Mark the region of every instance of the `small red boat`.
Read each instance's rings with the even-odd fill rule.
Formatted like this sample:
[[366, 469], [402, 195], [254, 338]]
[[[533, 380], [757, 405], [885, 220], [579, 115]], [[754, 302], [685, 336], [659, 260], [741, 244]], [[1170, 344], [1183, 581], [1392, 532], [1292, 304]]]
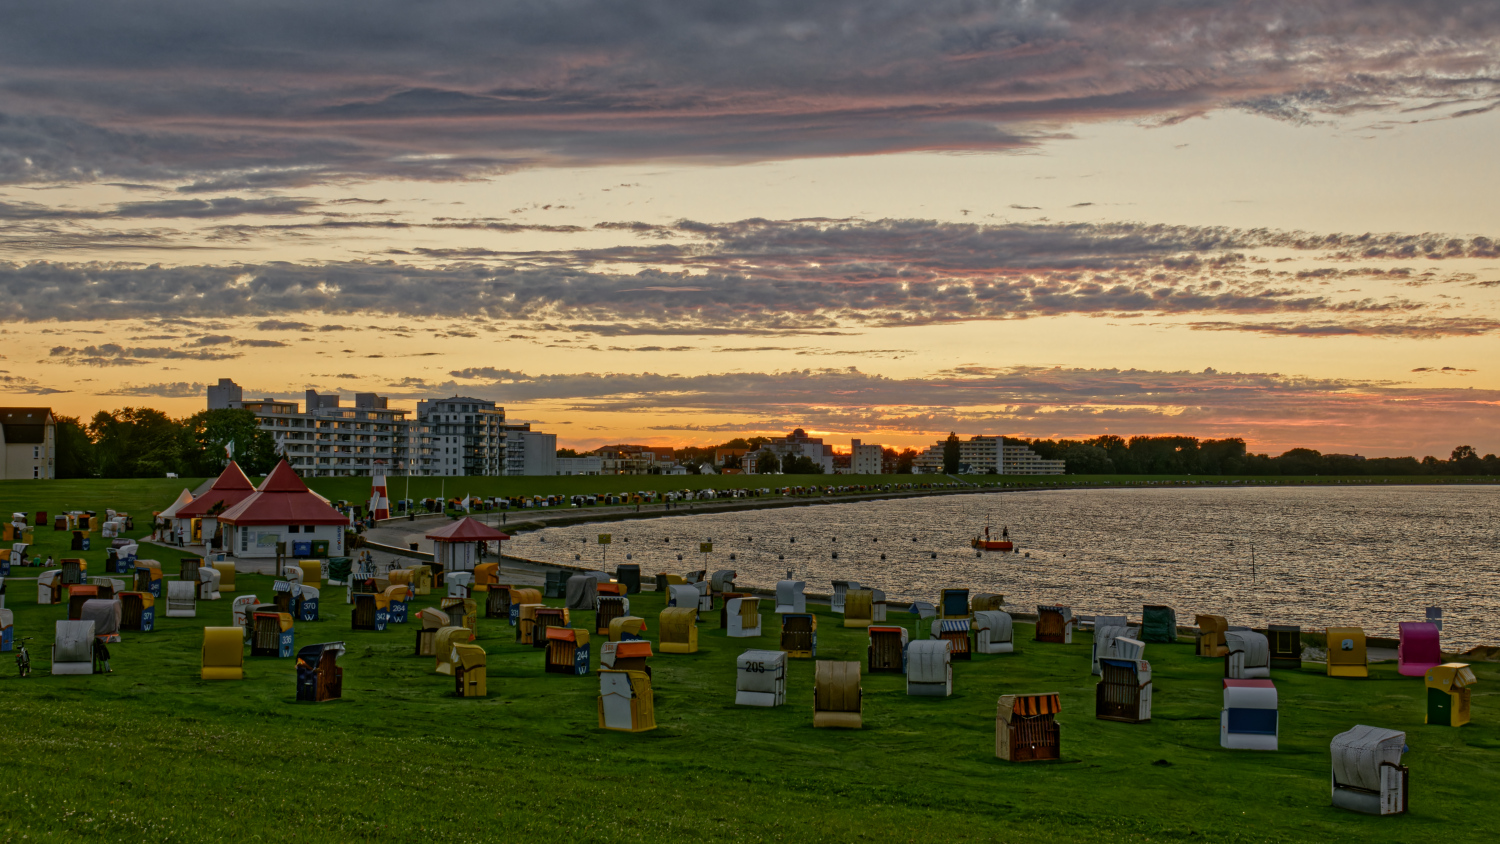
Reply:
[[991, 540], [990, 535], [990, 529], [987, 524], [983, 537], [975, 537], [971, 542], [972, 547], [982, 550], [1009, 551], [1013, 550], [1013, 544], [1008, 537], [1008, 527], [1002, 529], [1002, 538], [998, 540]]

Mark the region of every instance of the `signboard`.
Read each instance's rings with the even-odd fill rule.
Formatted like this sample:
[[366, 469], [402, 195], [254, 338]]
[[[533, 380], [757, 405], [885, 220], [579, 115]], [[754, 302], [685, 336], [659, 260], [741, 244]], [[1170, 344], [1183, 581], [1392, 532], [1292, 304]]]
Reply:
[[705, 554], [712, 552], [713, 548], [713, 544], [710, 542], [700, 543], [700, 552]]
[[598, 544], [603, 545], [609, 545], [612, 541], [612, 534], [598, 534]]

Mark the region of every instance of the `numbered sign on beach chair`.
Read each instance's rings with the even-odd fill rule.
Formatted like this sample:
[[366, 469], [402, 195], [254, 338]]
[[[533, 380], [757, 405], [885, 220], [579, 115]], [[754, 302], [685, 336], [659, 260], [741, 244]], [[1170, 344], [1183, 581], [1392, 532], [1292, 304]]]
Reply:
[[406, 585], [387, 585], [382, 592], [385, 599], [385, 606], [388, 612], [387, 623], [392, 624], [406, 624], [409, 619], [409, 606], [413, 594], [410, 587]]
[[590, 660], [589, 631], [571, 628], [549, 627], [546, 632], [547, 640], [544, 672], [576, 676], [584, 676], [589, 672]]
[[55, 622], [55, 636], [52, 652], [52, 664], [51, 673], [55, 675], [85, 675], [94, 673], [93, 661], [95, 636], [93, 622], [78, 620], [60, 620]]
[[694, 653], [698, 651], [698, 635], [696, 625], [697, 609], [681, 606], [664, 609], [659, 617], [659, 648], [664, 653], [675, 653], [679, 654]]
[[1149, 721], [1151, 717], [1152, 693], [1151, 666], [1148, 661], [1105, 657], [1100, 659], [1101, 680], [1096, 686], [1096, 715], [1098, 719], [1135, 723]]
[[775, 613], [779, 615], [791, 613], [806, 613], [806, 600], [804, 595], [805, 581], [787, 580], [781, 580], [776, 583], [776, 598]]
[[320, 594], [319, 590], [310, 586], [303, 585], [298, 588], [298, 609], [297, 620], [307, 622], [315, 622], [320, 620]]
[[597, 598], [597, 607], [594, 632], [598, 635], [608, 635], [612, 621], [629, 615], [630, 602], [627, 597], [602, 595]]
[[1278, 694], [1273, 682], [1268, 679], [1224, 679], [1223, 684], [1223, 707], [1221, 711], [1220, 743], [1225, 749], [1278, 750], [1279, 723]]
[[1060, 696], [1055, 693], [1024, 695], [1006, 695], [999, 698], [997, 704], [996, 735], [996, 756], [1007, 761], [1022, 762], [1061, 759], [1060, 726], [1056, 721], [1056, 716], [1060, 711]]
[[201, 658], [201, 680], [244, 680], [244, 631], [242, 626], [235, 627], [205, 627]]
[[601, 729], [629, 732], [638, 732], [656, 729], [651, 677], [642, 671], [603, 669], [599, 672], [600, 692], [598, 702], [599, 724]]
[[1462, 663], [1447, 663], [1430, 668], [1424, 677], [1427, 694], [1426, 724], [1457, 727], [1470, 722], [1471, 687], [1476, 683], [1476, 678], [1469, 665]]
[[455, 697], [487, 697], [487, 654], [480, 646], [472, 644], [460, 644], [453, 647], [457, 658], [454, 671], [455, 681]]
[[1250, 630], [1234, 629], [1225, 632], [1227, 653], [1225, 657], [1225, 677], [1231, 679], [1264, 679], [1270, 677], [1270, 648], [1267, 636]]
[[357, 592], [351, 595], [354, 601], [351, 616], [351, 630], [359, 630], [384, 631], [389, 623], [389, 599], [385, 594]]
[[1443, 663], [1440, 642], [1440, 631], [1436, 624], [1425, 622], [1399, 622], [1398, 665], [1398, 672], [1405, 676], [1425, 676], [1430, 669]]
[[861, 628], [868, 627], [874, 620], [874, 590], [861, 588], [848, 590], [844, 597], [844, 612], [843, 627]]
[[162, 595], [162, 574], [159, 562], [152, 560], [137, 560], [134, 570], [135, 576], [135, 591], [148, 592], [159, 599]]
[[1331, 627], [1326, 629], [1327, 648], [1326, 675], [1331, 677], [1368, 678], [1368, 660], [1365, 634], [1362, 628], [1346, 627]]
[[116, 598], [103, 599], [95, 598], [87, 601], [82, 605], [79, 620], [90, 621], [95, 625], [95, 637], [104, 643], [116, 643], [121, 641], [120, 631], [123, 612], [121, 601]]
[[950, 642], [946, 640], [933, 639], [908, 643], [907, 652], [907, 695], [947, 697], [952, 694], [952, 674]]
[[869, 641], [867, 652], [867, 670], [871, 673], [905, 673], [908, 643], [908, 632], [905, 627], [873, 625], [868, 628]]
[[1359, 725], [1333, 738], [1330, 747], [1332, 762], [1332, 801], [1335, 806], [1353, 811], [1375, 815], [1399, 814], [1407, 811], [1409, 771], [1400, 762], [1406, 747], [1406, 733], [1363, 725]]
[[817, 651], [817, 619], [815, 615], [806, 613], [796, 613], [781, 615], [780, 648], [791, 658], [815, 659]]
[[764, 707], [775, 707], [785, 703], [786, 689], [786, 654], [780, 651], [748, 650], [738, 656], [736, 662], [736, 705]]
[[814, 712], [813, 727], [818, 728], [839, 728], [862, 729], [862, 688], [860, 684], [860, 666], [859, 662], [831, 661], [817, 661], [815, 667]]
[[542, 603], [542, 595], [540, 590], [528, 588], [512, 587], [508, 589], [509, 597], [509, 603], [508, 608], [510, 624], [514, 627], [519, 626], [520, 612], [520, 607], [529, 604], [538, 605]]
[[982, 610], [974, 612], [975, 637], [975, 651], [982, 654], [1002, 654], [1014, 652], [1013, 633], [1013, 621], [1008, 613], [996, 610]]
[[148, 592], [122, 592], [118, 594], [122, 607], [122, 616], [121, 625], [122, 629], [143, 632], [149, 632], [154, 629], [155, 609], [155, 596]]
[[264, 656], [282, 658], [293, 657], [295, 632], [294, 619], [290, 614], [277, 612], [257, 612], [252, 616], [253, 632], [251, 656]]
[[1057, 643], [1068, 644], [1072, 642], [1073, 622], [1071, 607], [1056, 605], [1039, 605], [1037, 609], [1038, 617], [1035, 628], [1035, 641], [1045, 643]]
[[197, 585], [196, 581], [187, 581], [177, 580], [168, 583], [168, 590], [166, 608], [166, 617], [171, 618], [191, 618], [196, 616], [196, 605]]
[[949, 643], [949, 651], [951, 659], [972, 660], [971, 621], [965, 618], [951, 619], [938, 618], [931, 621], [931, 633], [930, 640], [941, 640]]
[[1270, 668], [1279, 669], [1300, 670], [1302, 651], [1300, 626], [1286, 625], [1269, 625], [1267, 634], [1270, 650]]
[[1197, 615], [1194, 620], [1199, 630], [1197, 641], [1197, 656], [1219, 658], [1224, 656], [1227, 652], [1225, 637], [1228, 627], [1227, 621], [1223, 616], [1209, 615]]
[[343, 641], [308, 645], [298, 651], [296, 667], [297, 674], [296, 697], [297, 702], [323, 702], [341, 699], [343, 669], [337, 666], [337, 658], [346, 652]]

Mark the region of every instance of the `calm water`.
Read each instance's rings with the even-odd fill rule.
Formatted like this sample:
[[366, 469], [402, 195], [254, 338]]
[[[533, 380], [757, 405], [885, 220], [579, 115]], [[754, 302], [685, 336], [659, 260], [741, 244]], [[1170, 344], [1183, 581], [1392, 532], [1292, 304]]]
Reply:
[[[507, 543], [507, 552], [539, 560], [601, 562], [597, 533], [613, 533], [608, 568], [630, 556], [646, 572], [733, 568], [746, 585], [770, 587], [790, 569], [814, 591], [827, 592], [836, 577], [883, 589], [892, 600], [934, 600], [939, 588], [953, 586], [1003, 593], [1009, 606], [1032, 612], [1037, 603], [1069, 603], [1078, 614], [1140, 614], [1142, 604], [1171, 604], [1184, 625], [1198, 612], [1222, 614], [1233, 624], [1300, 623], [1311, 628], [1340, 624], [1362, 625], [1371, 635], [1396, 635], [1398, 620], [1423, 620], [1425, 606], [1443, 607], [1445, 648], [1500, 643], [1500, 549], [1496, 516], [1500, 487], [1275, 487], [1232, 489], [1096, 490], [975, 495], [802, 507], [767, 511], [700, 515], [542, 530]], [[1022, 554], [976, 553], [967, 543], [988, 519], [995, 535], [1006, 525]], [[715, 544], [706, 564], [697, 547], [709, 539]]]

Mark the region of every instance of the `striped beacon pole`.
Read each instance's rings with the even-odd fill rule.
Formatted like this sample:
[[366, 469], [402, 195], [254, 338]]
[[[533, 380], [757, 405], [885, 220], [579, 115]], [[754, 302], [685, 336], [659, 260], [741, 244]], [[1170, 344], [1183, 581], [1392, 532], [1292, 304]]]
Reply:
[[387, 481], [382, 469], [379, 474], [372, 476], [372, 494], [369, 505], [371, 515], [375, 520], [390, 519], [390, 513], [387, 489]]

